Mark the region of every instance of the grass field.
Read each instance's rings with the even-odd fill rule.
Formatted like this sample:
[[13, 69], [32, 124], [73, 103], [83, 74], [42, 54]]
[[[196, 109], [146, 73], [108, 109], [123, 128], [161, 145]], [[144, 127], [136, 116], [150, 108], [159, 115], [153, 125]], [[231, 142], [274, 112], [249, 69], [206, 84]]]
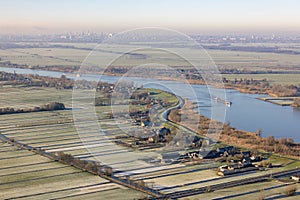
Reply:
[[230, 80], [234, 80], [235, 78], [240, 79], [242, 78], [243, 79], [245, 78], [250, 79], [252, 78], [258, 80], [264, 79], [266, 78], [270, 83], [271, 84], [279, 84], [288, 85], [292, 84], [296, 85], [300, 85], [300, 74], [223, 74], [222, 76]]
[[[250, 52], [218, 50], [207, 50], [207, 54], [202, 50], [198, 48], [172, 46], [164, 47], [165, 46], [160, 47], [158, 46], [156, 50], [147, 50], [150, 46], [146, 44], [140, 45], [111, 45], [103, 44], [99, 45], [91, 43], [82, 43], [78, 44], [74, 43], [48, 43], [50, 47], [34, 48], [23, 48], [0, 50], [0, 54], [1, 62], [10, 61], [11, 63], [24, 64], [35, 66], [39, 65], [40, 67], [53, 65], [58, 66], [80, 66], [88, 54], [89, 58], [85, 61], [85, 65], [92, 66], [106, 67], [105, 63], [110, 63], [113, 61], [112, 65], [119, 66], [129, 66], [150, 63], [154, 63], [165, 64], [171, 66], [186, 66], [190, 64], [179, 57], [188, 51], [191, 61], [204, 64], [204, 61], [211, 57], [218, 67], [235, 68], [253, 70], [262, 70], [271, 69], [282, 70], [287, 69], [292, 70], [293, 67], [299, 67], [300, 59], [298, 55], [273, 53]], [[146, 55], [146, 59], [133, 59], [132, 57], [124, 56], [120, 53], [138, 49], [141, 49], [136, 52]], [[292, 44], [275, 44], [280, 45], [285, 49], [299, 49], [299, 46]], [[70, 46], [67, 48], [62, 46], [60, 47], [51, 47], [51, 45], [65, 45]], [[97, 46], [98, 47], [89, 56], [90, 50]], [[265, 44], [268, 45], [275, 45], [273, 44]]]

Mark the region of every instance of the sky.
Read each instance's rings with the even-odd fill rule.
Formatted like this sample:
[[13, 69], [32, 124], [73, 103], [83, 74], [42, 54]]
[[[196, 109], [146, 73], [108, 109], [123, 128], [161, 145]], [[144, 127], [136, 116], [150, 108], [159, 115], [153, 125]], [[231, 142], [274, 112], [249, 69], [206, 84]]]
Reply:
[[151, 27], [158, 27], [174, 29], [188, 33], [215, 32], [217, 33], [224, 32], [245, 32], [249, 31], [286, 32], [300, 32], [300, 0], [0, 0], [0, 33], [52, 33], [77, 31], [108, 32], [112, 32], [121, 31], [134, 28]]

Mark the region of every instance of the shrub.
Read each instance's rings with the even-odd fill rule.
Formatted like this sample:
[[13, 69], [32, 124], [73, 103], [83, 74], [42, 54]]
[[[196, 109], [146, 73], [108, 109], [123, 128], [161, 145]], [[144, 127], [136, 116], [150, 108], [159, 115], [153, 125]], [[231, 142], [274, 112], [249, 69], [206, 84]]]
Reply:
[[289, 196], [290, 196], [294, 195], [297, 190], [297, 189], [296, 185], [292, 184], [294, 185], [290, 185], [285, 188], [283, 192], [285, 194]]

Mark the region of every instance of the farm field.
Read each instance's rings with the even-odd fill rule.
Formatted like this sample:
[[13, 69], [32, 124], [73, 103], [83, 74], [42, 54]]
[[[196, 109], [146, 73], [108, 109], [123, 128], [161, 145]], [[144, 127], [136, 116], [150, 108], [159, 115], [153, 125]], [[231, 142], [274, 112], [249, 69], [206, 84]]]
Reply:
[[[96, 106], [96, 112], [99, 125], [106, 135], [99, 134], [99, 129], [95, 128], [92, 121], [88, 121], [74, 123], [73, 112], [80, 112], [81, 116], [89, 118], [89, 114], [83, 109], [39, 112], [16, 114], [0, 115], [0, 127], [1, 133], [22, 143], [28, 144], [34, 147], [40, 147], [48, 152], [57, 152], [62, 151], [73, 155], [78, 158], [97, 161], [101, 163], [108, 164], [114, 168], [120, 170], [115, 172], [116, 177], [129, 175], [132, 180], [144, 180], [148, 186], [166, 194], [173, 192], [241, 179], [240, 175], [229, 176], [223, 178], [216, 175], [216, 168], [221, 164], [211, 160], [195, 165], [159, 163], [151, 164], [147, 160], [155, 159], [160, 155], [159, 151], [139, 151], [116, 145], [114, 141], [115, 136], [125, 136], [124, 129], [129, 130], [133, 127], [130, 121], [118, 121], [106, 118], [106, 114], [112, 109], [108, 106]], [[5, 198], [23, 197], [29, 199], [58, 199], [66, 196], [70, 199], [91, 199], [100, 196], [115, 199], [133, 199], [143, 197], [142, 193], [127, 189], [100, 178], [48, 159], [24, 150], [18, 150], [6, 144], [0, 144], [0, 177], [1, 181], [0, 190], [6, 190], [1, 195]], [[59, 98], [62, 102], [66, 102], [67, 107], [71, 106], [72, 90], [58, 90], [50, 88], [12, 88], [11, 93], [7, 93], [7, 88], [0, 88], [0, 92], [8, 95], [1, 95], [0, 108], [9, 105], [32, 106], [49, 102], [49, 100]], [[282, 169], [278, 168], [270, 171], [246, 173], [243, 177], [255, 177], [267, 173], [272, 173]], [[174, 98], [164, 93], [159, 93], [159, 97], [175, 102]], [[294, 162], [278, 159], [276, 164], [284, 164], [295, 166]], [[127, 109], [122, 105], [116, 105], [114, 109], [121, 110]], [[240, 194], [241, 190], [237, 192], [228, 192], [228, 195]], [[78, 125], [85, 134], [78, 134]], [[252, 191], [251, 187], [245, 187], [244, 191]], [[264, 187], [272, 187], [274, 183]], [[127, 194], [119, 198], [123, 193]]]
[[207, 50], [208, 53], [212, 58], [218, 67], [224, 67], [242, 69], [253, 70], [257, 70], [262, 71], [270, 69], [289, 69], [293, 67], [299, 67], [299, 56], [295, 55], [281, 54], [272, 53], [250, 52], [235, 51], [215, 50]]
[[[242, 47], [242, 48], [247, 47], [248, 49], [243, 52], [249, 52], [257, 50], [260, 51], [269, 49], [267, 50], [270, 51], [281, 51], [282, 54], [288, 54], [288, 53], [289, 52], [285, 52], [286, 50], [291, 51], [289, 54], [293, 53], [297, 53], [300, 52], [300, 47], [299, 43], [285, 43], [287, 42], [282, 43], [264, 42], [246, 43], [239, 43], [235, 42], [230, 44], [229, 48], [235, 48], [235, 50]], [[204, 45], [211, 47], [216, 47], [219, 45], [217, 44], [209, 44], [209, 43]]]
[[1, 143], [0, 148], [0, 198], [3, 199], [58, 199], [67, 197], [70, 199], [83, 198], [87, 198], [92, 195], [96, 197], [109, 196], [117, 198], [120, 197], [126, 199], [140, 198], [143, 194], [133, 190], [125, 188], [101, 178], [71, 167], [50, 160], [41, 156], [25, 150], [18, 150], [11, 146], [10, 145]]
[[[189, 197], [191, 199], [217, 200], [226, 199], [238, 200], [251, 199], [259, 199], [263, 197], [266, 199], [271, 199], [276, 197], [286, 199], [291, 199], [295, 200], [299, 198], [300, 197], [294, 196], [288, 197], [285, 195], [283, 195], [283, 193], [288, 184], [286, 183], [275, 181], [270, 181], [266, 182], [257, 184], [251, 184], [242, 186], [234, 187], [228, 189], [224, 189], [216, 191], [215, 192], [202, 194]], [[297, 192], [299, 192], [299, 185], [298, 183], [298, 188]], [[184, 199], [186, 198], [182, 198], [180, 199]]]
[[2, 94], [4, 94], [0, 96], [0, 107], [15, 107], [19, 108], [39, 106], [52, 101], [63, 102], [64, 102], [65, 106], [67, 107], [71, 107], [72, 95], [72, 90], [54, 90], [51, 88], [28, 87], [11, 87], [7, 86], [9, 87], [3, 87], [0, 89]]

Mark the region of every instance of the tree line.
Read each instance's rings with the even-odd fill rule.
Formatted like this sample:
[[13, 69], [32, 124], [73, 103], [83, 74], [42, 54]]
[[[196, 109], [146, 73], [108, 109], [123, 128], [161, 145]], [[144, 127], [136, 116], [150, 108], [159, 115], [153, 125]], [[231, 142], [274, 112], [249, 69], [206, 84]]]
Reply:
[[251, 79], [243, 78], [239, 79], [235, 78], [234, 80], [229, 80], [223, 77], [223, 81], [226, 87], [237, 89], [241, 91], [242, 92], [252, 93], [267, 94], [274, 96], [283, 97], [289, 97], [300, 96], [300, 87], [292, 84], [288, 85], [272, 84], [271, 86], [267, 80], [267, 79], [256, 80], [252, 78]]
[[50, 102], [50, 103], [35, 107], [31, 108], [16, 108], [10, 107], [0, 108], [0, 115], [9, 114], [24, 113], [35, 112], [46, 111], [63, 110], [65, 109], [65, 105], [63, 103], [55, 102]]

